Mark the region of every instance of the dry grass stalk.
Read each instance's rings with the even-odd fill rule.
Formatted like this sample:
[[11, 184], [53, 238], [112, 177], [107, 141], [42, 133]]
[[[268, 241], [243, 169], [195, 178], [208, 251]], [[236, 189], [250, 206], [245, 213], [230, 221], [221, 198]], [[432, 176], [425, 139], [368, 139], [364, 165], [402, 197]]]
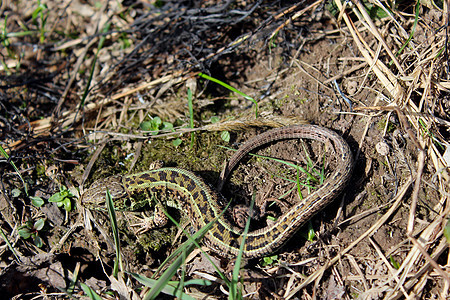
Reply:
[[[344, 11], [343, 18], [353, 38], [353, 40], [356, 44], [359, 50], [373, 70], [376, 75], [383, 85], [394, 99], [401, 102], [404, 96], [403, 90], [394, 75], [381, 61], [377, 59], [373, 51], [372, 51], [358, 31], [354, 24], [350, 19]], [[335, 2], [340, 10], [344, 9], [340, 0], [336, 0]]]
[[371, 226], [365, 233], [360, 236], [347, 247], [341, 251], [340, 250], [339, 256], [333, 258], [317, 271], [312, 274], [304, 281], [299, 285], [290, 291], [286, 298], [287, 299], [294, 297], [296, 293], [308, 285], [322, 276], [324, 271], [334, 264], [340, 260], [342, 256], [346, 254], [362, 240], [371, 235], [383, 225], [391, 216], [398, 208], [405, 195], [409, 188], [413, 180], [409, 178], [406, 183], [403, 184], [395, 198], [394, 202], [388, 211], [380, 218], [378, 222]]
[[[369, 65], [373, 68], [374, 72], [393, 100], [387, 107], [379, 107], [374, 110], [395, 110], [406, 132], [418, 150], [418, 164], [409, 215], [408, 232], [413, 235], [410, 239], [414, 246], [409, 251], [408, 255], [394, 275], [396, 286], [385, 296], [391, 300], [403, 296], [408, 298], [423, 293], [427, 281], [426, 276], [433, 267], [443, 280], [443, 285], [449, 287], [448, 274], [442, 272], [440, 266], [433, 260], [442, 252], [442, 247], [434, 248], [434, 255], [427, 254], [431, 247], [431, 242], [439, 238], [435, 232], [442, 232], [442, 226], [437, 222], [432, 222], [424, 230], [414, 229], [414, 223], [419, 190], [422, 182], [422, 176], [428, 157], [436, 171], [436, 177], [439, 181], [438, 188], [441, 195], [447, 194], [449, 176], [443, 159], [434, 142], [426, 135], [436, 122], [448, 126], [447, 121], [438, 119], [434, 114], [436, 106], [436, 98], [433, 93], [438, 91], [449, 92], [448, 81], [435, 75], [439, 73], [436, 63], [446, 40], [442, 33], [430, 36], [420, 44], [410, 43], [409, 52], [401, 55], [404, 61], [413, 61], [409, 66], [403, 66], [399, 64], [377, 29], [366, 14], [361, 2], [357, 0], [356, 4], [360, 15], [356, 14], [362, 23], [366, 22], [371, 33], [376, 37], [393, 61], [402, 76], [395, 78], [391, 71], [377, 59], [380, 54], [380, 47], [375, 51], [371, 50], [365, 42], [354, 24], [341, 9], [342, 16], [355, 42]], [[448, 213], [449, 203], [444, 200], [439, 208], [439, 218], [444, 218]], [[404, 40], [406, 31], [401, 26], [405, 21], [394, 22]], [[392, 278], [374, 290], [388, 291]], [[448, 17], [447, 2], [444, 6], [444, 22]], [[419, 91], [420, 99], [418, 103], [413, 100], [413, 95]], [[411, 277], [410, 275], [422, 263], [420, 270]], [[355, 108], [356, 111], [360, 110], [374, 109], [374, 107]], [[449, 295], [446, 290], [440, 295], [443, 299]], [[405, 93], [399, 84], [400, 80], [407, 89]], [[415, 237], [414, 231], [421, 232], [419, 237]], [[342, 9], [341, 1], [335, 3]], [[445, 240], [441, 237], [441, 244], [445, 244]], [[421, 150], [428, 146], [428, 152]], [[378, 255], [384, 260], [381, 251]]]

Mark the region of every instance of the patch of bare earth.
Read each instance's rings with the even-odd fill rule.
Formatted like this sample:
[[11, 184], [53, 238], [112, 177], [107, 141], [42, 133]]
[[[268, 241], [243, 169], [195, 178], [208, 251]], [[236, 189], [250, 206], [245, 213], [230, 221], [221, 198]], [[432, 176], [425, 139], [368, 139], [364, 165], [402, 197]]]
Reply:
[[[116, 174], [130, 174], [148, 170], [152, 162], [163, 159], [166, 165], [192, 170], [215, 189], [223, 164], [244, 141], [272, 127], [309, 123], [333, 129], [348, 142], [354, 157], [353, 175], [343, 193], [296, 232], [273, 256], [246, 260], [241, 264], [239, 289], [246, 298], [278, 299], [447, 299], [450, 286], [448, 240], [443, 233], [449, 217], [449, 83], [446, 37], [448, 3], [388, 6], [379, 2], [304, 1], [300, 3], [248, 1], [166, 1], [82, 2], [76, 1], [44, 2], [43, 15], [32, 15], [38, 6], [25, 10], [22, 2], [2, 1], [1, 11], [8, 34], [3, 36], [0, 102], [1, 145], [9, 157], [2, 160], [0, 207], [2, 230], [0, 288], [9, 298], [61, 298], [84, 295], [81, 282], [106, 299], [111, 291], [116, 297], [139, 299], [149, 290], [128, 273], [112, 276], [116, 252], [110, 220], [104, 207], [83, 206], [80, 198], [92, 182]], [[260, 215], [251, 221], [250, 231], [265, 227], [298, 202], [323, 184], [338, 165], [335, 153], [316, 141], [290, 140], [269, 144], [253, 152], [260, 156], [244, 157], [221, 192], [238, 207], [250, 205], [253, 199]], [[117, 211], [119, 243], [123, 270], [151, 277], [171, 253], [187, 239], [180, 228], [169, 223], [159, 228], [143, 230], [157, 213], [151, 203], [135, 213]], [[230, 279], [236, 259], [220, 256], [205, 247], [193, 250], [172, 280], [207, 279], [211, 285], [185, 285], [183, 292], [195, 298], [227, 298], [229, 287], [219, 273]], [[70, 211], [47, 201], [65, 185], [74, 195]], [[167, 208], [185, 231], [190, 232], [189, 216], [175, 208]], [[199, 76], [200, 72], [222, 81], [247, 94], [247, 98]], [[300, 165], [314, 176], [298, 172], [273, 158]], [[158, 195], [162, 202], [177, 200], [177, 192]], [[18, 233], [26, 224], [34, 233], [26, 240]], [[154, 133], [144, 130], [156, 117], [161, 119]], [[193, 92], [193, 115], [189, 115], [188, 93]], [[44, 206], [32, 205], [32, 196], [43, 198]], [[236, 208], [230, 208], [226, 217], [239, 223], [232, 215]], [[25, 31], [26, 26], [32, 32], [21, 36], [9, 33]], [[37, 220], [45, 220], [44, 228], [35, 228]]]

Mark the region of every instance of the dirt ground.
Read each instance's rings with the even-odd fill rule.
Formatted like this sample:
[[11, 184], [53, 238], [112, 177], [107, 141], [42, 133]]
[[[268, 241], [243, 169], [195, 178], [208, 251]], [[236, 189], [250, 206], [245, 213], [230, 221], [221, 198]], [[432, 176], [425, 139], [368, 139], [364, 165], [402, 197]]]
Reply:
[[[102, 299], [141, 299], [150, 290], [131, 273], [158, 278], [158, 266], [187, 239], [181, 229], [192, 233], [190, 216], [168, 204], [167, 210], [181, 225], [168, 224], [146, 231], [136, 224], [152, 220], [156, 209], [147, 205], [136, 212], [116, 211], [119, 243], [114, 241], [111, 221], [105, 207], [86, 207], [80, 197], [98, 179], [147, 171], [155, 161], [163, 160], [166, 166], [192, 170], [215, 190], [225, 161], [250, 138], [273, 127], [310, 123], [334, 130], [349, 144], [354, 160], [352, 175], [343, 192], [295, 233], [286, 244], [270, 256], [245, 260], [240, 265], [238, 289], [245, 299], [450, 299], [449, 228], [449, 91], [447, 39], [448, 3], [398, 3], [394, 6], [375, 1], [351, 2], [343, 9], [340, 1], [273, 2], [269, 1], [127, 1], [119, 2], [97, 1], [35, 1], [31, 9], [21, 2], [4, 1], [1, 6], [2, 26], [1, 113], [0, 122], [3, 153], [0, 204], [2, 237], [0, 251], [0, 289], [8, 298], [25, 299], [91, 298], [88, 287]], [[232, 220], [235, 210], [254, 201], [261, 218], [251, 220], [250, 231], [265, 227], [321, 186], [335, 169], [339, 158], [325, 146], [313, 140], [288, 140], [265, 145], [241, 161], [221, 193], [233, 202], [226, 215]], [[183, 286], [184, 297], [227, 299], [236, 259], [219, 255], [204, 246], [193, 250], [171, 280], [186, 282], [201, 278], [203, 283]], [[113, 276], [117, 245], [120, 244], [121, 265], [119, 275]], [[300, 165], [315, 178], [289, 167], [272, 158]], [[159, 195], [162, 202], [177, 202], [177, 194]], [[238, 92], [206, 78], [202, 73], [234, 87]], [[173, 298], [166, 290], [162, 297]], [[193, 107], [190, 113], [190, 91]]]

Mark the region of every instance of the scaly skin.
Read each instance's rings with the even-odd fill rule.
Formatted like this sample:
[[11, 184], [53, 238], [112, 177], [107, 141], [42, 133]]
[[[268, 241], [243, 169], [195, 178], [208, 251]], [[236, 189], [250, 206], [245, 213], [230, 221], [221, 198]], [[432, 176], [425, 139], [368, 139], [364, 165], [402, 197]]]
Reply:
[[[106, 188], [110, 191], [116, 209], [124, 211], [129, 210], [135, 210], [142, 207], [149, 202], [152, 193], [169, 191], [182, 197], [175, 197], [181, 209], [187, 212], [195, 229], [198, 230], [213, 220], [219, 218], [205, 235], [207, 246], [221, 255], [230, 257], [238, 255], [240, 246], [243, 240], [242, 229], [235, 227], [225, 215], [220, 216], [225, 202], [223, 198], [218, 192], [214, 191], [198, 176], [188, 170], [166, 167], [125, 176], [117, 175], [97, 181], [82, 195], [82, 203], [85, 207], [93, 209], [104, 207]], [[351, 174], [353, 162], [352, 156], [349, 146], [341, 137], [331, 130], [312, 125], [297, 125], [269, 130], [252, 138], [236, 151], [222, 173], [220, 179], [219, 190], [221, 189], [229, 174], [244, 156], [254, 149], [272, 142], [291, 139], [311, 139], [324, 143], [333, 149], [337, 156], [337, 166], [322, 186], [303, 200], [297, 203], [270, 225], [248, 233], [245, 240], [243, 256], [248, 258], [261, 257], [272, 253], [280, 247], [307, 221], [332, 201], [344, 188]]]

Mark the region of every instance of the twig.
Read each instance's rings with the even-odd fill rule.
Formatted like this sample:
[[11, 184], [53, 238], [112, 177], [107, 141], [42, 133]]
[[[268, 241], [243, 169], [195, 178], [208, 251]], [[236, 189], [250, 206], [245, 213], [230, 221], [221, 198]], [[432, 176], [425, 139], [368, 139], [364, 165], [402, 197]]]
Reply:
[[407, 232], [408, 234], [412, 234], [414, 227], [414, 223], [415, 215], [417, 204], [419, 191], [420, 187], [421, 177], [422, 175], [425, 162], [425, 151], [421, 150], [419, 150], [418, 161], [418, 165], [415, 182], [412, 197], [407, 228]]
[[[310, 5], [294, 14], [291, 18], [288, 18], [285, 22], [275, 29], [275, 30], [271, 35], [269, 38], [269, 40], [273, 39], [276, 34], [283, 28], [287, 25], [291, 23], [291, 22], [299, 17], [309, 10], [312, 9], [313, 9], [321, 3], [324, 1], [322, 0], [318, 0]], [[289, 12], [292, 11], [292, 8], [287, 11], [288, 12], [282, 12], [284, 13], [278, 15], [277, 17], [281, 15], [284, 15]], [[293, 8], [296, 8], [300, 3], [299, 3], [295, 5], [294, 6]]]
[[424, 248], [418, 242], [415, 238], [408, 233], [407, 235], [409, 239], [425, 258], [434, 268], [447, 282], [450, 286], [450, 277], [448, 273], [443, 270], [442, 269], [432, 258]]

